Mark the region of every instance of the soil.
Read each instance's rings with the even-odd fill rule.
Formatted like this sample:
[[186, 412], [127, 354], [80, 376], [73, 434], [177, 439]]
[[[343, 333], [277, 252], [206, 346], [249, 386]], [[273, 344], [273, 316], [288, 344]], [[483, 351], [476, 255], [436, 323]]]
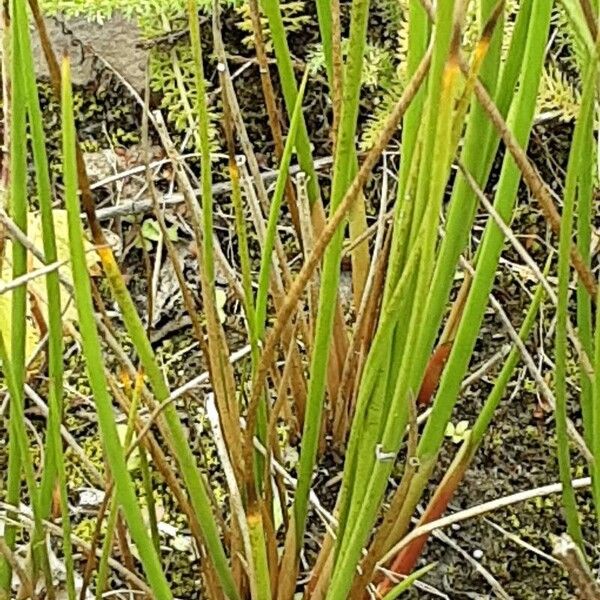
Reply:
[[[405, 596], [412, 598], [483, 598], [508, 597], [523, 600], [543, 598], [570, 599], [574, 593], [561, 567], [530, 548], [551, 554], [552, 536], [565, 530], [560, 499], [557, 495], [522, 503], [461, 524], [444, 532], [453, 544], [431, 538], [420, 564], [436, 561], [436, 567], [422, 579], [437, 592], [414, 588]], [[528, 374], [520, 367], [513, 383], [451, 507], [458, 510], [518, 491], [558, 481], [553, 419], [548, 407], [543, 404]], [[79, 123], [83, 138], [94, 151], [116, 144], [122, 157], [134, 154], [139, 137], [141, 113], [129, 94], [113, 77], [100, 88], [92, 84], [80, 89]], [[536, 125], [529, 152], [543, 176], [561, 190], [572, 127], [557, 120]], [[69, 429], [94, 460], [100, 460], [97, 432], [80, 356], [69, 347], [69, 385], [76, 391], [69, 394]], [[235, 85], [256, 151], [265, 158], [265, 168], [275, 165], [257, 68], [254, 64], [236, 79]], [[173, 389], [207, 368], [186, 324], [157, 340], [154, 347], [167, 367]], [[188, 427], [192, 446], [205, 458], [205, 467], [218, 500], [224, 501], [224, 478], [203, 432], [206, 425], [200, 402], [203, 389], [186, 395], [178, 408]], [[528, 305], [532, 285], [513, 266], [521, 261], [507, 248], [494, 291], [517, 328]], [[132, 244], [132, 233], [143, 216], [113, 221], [110, 225], [123, 243], [122, 267], [129, 277], [132, 291], [142, 313], [146, 315], [147, 284], [143, 251]], [[328, 156], [332, 150], [329, 137], [330, 103], [323, 80], [309, 84], [306, 116], [317, 156]], [[547, 254], [546, 242], [556, 243], [527, 191], [522, 188], [514, 229], [529, 237], [540, 265]], [[333, 508], [338, 487], [335, 482], [343, 466], [342, 452], [328, 448], [320, 462], [315, 488], [325, 507]], [[466, 419], [471, 425], [494, 381], [498, 366], [463, 391], [452, 419], [455, 424]], [[472, 361], [473, 372], [509, 340], [493, 311], [488, 311]], [[186, 552], [173, 550], [169, 575], [176, 587], [175, 593], [182, 598], [200, 598], [196, 583], [188, 576], [197, 559]], [[538, 361], [552, 355], [552, 311], [545, 310], [527, 346]], [[228, 296], [225, 308], [230, 346], [234, 352], [244, 343], [237, 302]], [[252, 58], [252, 51], [241, 44], [242, 35], [233, 25], [236, 15], [227, 15], [226, 40], [229, 54], [238, 62]], [[579, 507], [587, 518], [585, 531], [591, 559], [598, 561], [590, 494], [578, 493]], [[300, 64], [306, 57], [306, 48], [319, 39], [315, 25], [292, 35], [289, 42]], [[223, 201], [217, 220], [218, 234], [231, 259], [235, 259], [234, 245], [230, 246], [231, 208]], [[192, 289], [197, 292], [193, 252], [188, 234], [182, 228], [178, 243]], [[58, 162], [58, 143], [53, 125], [56, 121], [56, 108], [47, 91], [44, 104], [51, 147]], [[381, 188], [381, 168], [377, 169], [368, 193], [371, 215], [377, 210]], [[450, 438], [445, 442], [436, 478], [440, 477], [459, 447]], [[155, 327], [184, 318], [181, 305], [166, 306]], [[307, 567], [323, 531], [316, 516], [307, 546]], [[388, 39], [383, 17], [375, 11], [370, 36]], [[89, 532], [94, 511], [79, 511], [76, 533]], [[69, 473], [79, 490], [91, 485], [73, 463]], [[115, 188], [98, 190], [98, 206], [114, 201]], [[168, 497], [157, 482], [156, 497], [164, 504], [165, 520], [170, 521]], [[209, 59], [206, 66], [208, 80], [216, 81], [215, 64]], [[476, 567], [484, 568], [497, 582], [496, 591]], [[390, 153], [388, 169], [397, 170], [399, 158]], [[160, 186], [166, 190], [169, 173], [163, 170]], [[367, 115], [372, 108], [369, 98], [364, 98], [363, 113]], [[39, 417], [31, 407], [28, 414], [34, 423]], [[176, 211], [169, 217], [174, 224], [181, 221]], [[577, 456], [578, 474], [583, 474], [583, 464]], [[155, 261], [154, 246], [150, 245], [150, 260]], [[516, 542], [516, 538], [530, 545], [529, 550]], [[182, 528], [181, 519], [173, 518], [173, 524]], [[223, 172], [224, 164], [218, 163], [214, 170]], [[580, 416], [573, 410], [571, 416], [576, 423]], [[328, 174], [322, 176], [326, 194]], [[551, 378], [553, 369], [546, 366], [545, 371]], [[486, 219], [480, 214], [478, 224], [483, 225]], [[242, 361], [240, 373], [248, 366]], [[482, 235], [476, 227], [474, 237]], [[60, 189], [58, 175], [54, 184]]]

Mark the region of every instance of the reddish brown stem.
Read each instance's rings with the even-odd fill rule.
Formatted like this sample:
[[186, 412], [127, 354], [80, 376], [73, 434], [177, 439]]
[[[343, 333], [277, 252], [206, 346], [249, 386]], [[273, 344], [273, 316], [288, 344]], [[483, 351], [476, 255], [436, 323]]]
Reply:
[[420, 390], [417, 399], [418, 406], [427, 406], [430, 402], [434, 392], [438, 384], [445, 365], [453, 345], [453, 341], [449, 341], [439, 345], [435, 350], [428, 363]]
[[[455, 465], [450, 467], [420, 519], [417, 526], [436, 520], [443, 515], [463, 478], [470, 460], [470, 452], [460, 455]], [[430, 534], [425, 534], [413, 540], [397, 554], [390, 568], [392, 572], [405, 575], [410, 574], [421, 554]], [[378, 592], [383, 595], [390, 589], [393, 583], [387, 576], [378, 586]]]

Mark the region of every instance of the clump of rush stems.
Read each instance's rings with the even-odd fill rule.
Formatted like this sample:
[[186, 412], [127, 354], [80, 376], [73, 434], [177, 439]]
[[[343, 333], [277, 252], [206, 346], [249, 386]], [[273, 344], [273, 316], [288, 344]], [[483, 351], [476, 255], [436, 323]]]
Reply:
[[[479, 0], [477, 41], [464, 45], [468, 0], [408, 1], [407, 80], [369, 152], [359, 158], [356, 142], [360, 127], [361, 87], [371, 8], [369, 0], [349, 1], [347, 53], [342, 55], [342, 2], [316, 0], [331, 104], [331, 188], [326, 195], [315, 162], [306, 105], [313, 74], [306, 69], [300, 78], [289, 46], [280, 0], [248, 0], [255, 48], [277, 169], [274, 188], [267, 188], [233, 82], [221, 30], [222, 6], [213, 0], [210, 36], [202, 30], [196, 0], [185, 2], [197, 100], [185, 116], [197, 129], [201, 155], [199, 193], [159, 113], [133, 90], [143, 112], [145, 146], [152, 128], [163, 146], [185, 204], [197, 251], [201, 312], [187, 287], [149, 169], [152, 203], [207, 369], [207, 416], [227, 490], [226, 509], [216, 503], [200, 457], [192, 451], [177, 402], [99, 220], [75, 126], [70, 57], [55, 55], [37, 0], [11, 0], [5, 4], [5, 120], [10, 162], [9, 188], [0, 218], [10, 238], [11, 282], [0, 293], [10, 293], [10, 332], [0, 329], [0, 357], [4, 386], [10, 398], [8, 460], [2, 505], [5, 524], [0, 549], [0, 600], [12, 598], [14, 577], [31, 598], [65, 596], [56, 586], [50, 553], [59, 530], [68, 599], [84, 598], [91, 589], [102, 598], [113, 568], [140, 593], [163, 600], [174, 598], [153, 495], [153, 482], [160, 478], [186, 521], [201, 560], [196, 574], [207, 598], [293, 600], [298, 592], [311, 599], [396, 598], [436, 567], [432, 564], [417, 568], [430, 534], [445, 522], [443, 516], [492, 424], [521, 360], [554, 410], [560, 483], [567, 534], [556, 551], [584, 598], [593, 585], [572, 476], [571, 442], [587, 462], [596, 517], [600, 525], [600, 318], [593, 319], [598, 290], [589, 255], [593, 228], [594, 102], [598, 73], [597, 10], [586, 0], [563, 3], [573, 33], [581, 41], [581, 99], [570, 150], [561, 207], [527, 154], [552, 25], [552, 2], [522, 0], [506, 41], [504, 0]], [[105, 492], [91, 544], [73, 536], [65, 461], [64, 338], [74, 334], [84, 356], [105, 459], [104, 472], [92, 474]], [[511, 338], [501, 368], [472, 425], [439, 483], [431, 480], [489, 305]], [[48, 301], [43, 352], [49, 381], [43, 464], [34, 461], [24, 423], [26, 396], [32, 392], [26, 345], [29, 280], [44, 276]], [[213, 185], [206, 72], [208, 42], [217, 63], [240, 274], [228, 262], [214, 230]], [[34, 20], [61, 113], [63, 197], [54, 197], [32, 54], [30, 20]], [[518, 329], [491, 292], [505, 245], [512, 245], [538, 282]], [[523, 181], [553, 231], [558, 261], [538, 265], [511, 227]], [[368, 228], [365, 189], [394, 136], [400, 136], [400, 163], [393, 209], [386, 215], [386, 197], [375, 226]], [[243, 308], [249, 355], [247, 368], [238, 369], [219, 312], [215, 290], [218, 271], [225, 273]], [[555, 309], [554, 380], [550, 387], [526, 348], [544, 302]], [[332, 514], [323, 509], [313, 482], [315, 468], [330, 443], [344, 454], [341, 485]], [[114, 324], [98, 302], [84, 255], [89, 235], [135, 357], [113, 336]], [[70, 280], [60, 273], [53, 211], [58, 201], [67, 209]], [[41, 249], [27, 239], [30, 159], [43, 231]], [[567, 379], [570, 348], [576, 358], [582, 432], [570, 422]], [[302, 260], [292, 265], [280, 235], [286, 207]], [[352, 289], [350, 313], [338, 294], [343, 255], [350, 255]], [[300, 451], [295, 475], [285, 472], [280, 424]], [[325, 521], [317, 553], [306, 555], [306, 533], [315, 512]], [[71, 297], [78, 312], [77, 326], [66, 333], [61, 320], [61, 296]], [[488, 217], [474, 256], [466, 258], [480, 207]], [[27, 570], [16, 559], [19, 528], [29, 528]], [[127, 461], [136, 451], [141, 458], [142, 501]], [[262, 253], [259, 265], [251, 263], [249, 236], [256, 235]], [[115, 408], [128, 417], [125, 439], [118, 437]], [[45, 265], [38, 274], [28, 274], [30, 252]], [[449, 301], [457, 273], [465, 274], [454, 302]], [[576, 276], [576, 309], [571, 309], [568, 292]], [[429, 499], [413, 528], [417, 507], [426, 495]], [[296, 161], [302, 174], [293, 178], [292, 162]], [[115, 540], [123, 563], [113, 560]], [[547, 276], [556, 267], [556, 288]], [[265, 44], [267, 24], [273, 56]], [[118, 362], [120, 377], [108, 366]], [[19, 506], [28, 502], [27, 520]]]

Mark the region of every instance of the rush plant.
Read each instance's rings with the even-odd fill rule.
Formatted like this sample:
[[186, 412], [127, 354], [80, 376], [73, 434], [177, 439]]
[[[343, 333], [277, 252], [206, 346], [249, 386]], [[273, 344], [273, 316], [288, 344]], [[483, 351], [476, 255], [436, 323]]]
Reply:
[[[11, 0], [5, 13], [5, 136], [10, 149], [2, 208], [1, 259], [11, 263], [11, 278], [0, 289], [11, 297], [10, 328], [0, 328], [1, 392], [9, 397], [7, 470], [1, 488], [0, 600], [14, 597], [13, 574], [30, 597], [65, 597], [56, 586], [49, 553], [59, 551], [66, 566], [66, 597], [72, 600], [91, 590], [101, 599], [113, 567], [140, 593], [162, 600], [174, 597], [151, 488], [160, 479], [178, 516], [185, 520], [201, 560], [196, 578], [206, 598], [294, 600], [299, 592], [312, 599], [396, 598], [436, 566], [418, 564], [430, 533], [442, 517], [493, 423], [519, 362], [523, 361], [553, 410], [565, 525], [584, 562], [586, 549], [572, 476], [574, 448], [589, 472], [596, 517], [600, 524], [600, 321], [596, 309], [598, 291], [590, 251], [594, 219], [596, 97], [598, 80], [598, 11], [595, 1], [563, 0], [558, 22], [549, 0], [524, 0], [507, 8], [503, 0], [403, 1], [404, 83], [391, 95], [366, 153], [358, 147], [363, 121], [361, 88], [372, 8], [368, 0], [315, 0], [331, 108], [331, 186], [324, 186], [317, 167], [307, 106], [315, 73], [299, 69], [291, 52], [280, 0], [250, 0], [247, 5], [277, 168], [274, 187], [267, 187], [237, 95], [221, 31], [222, 5], [213, 0], [210, 36], [201, 25], [197, 0], [186, 0], [195, 103], [182, 118], [196, 127], [201, 171], [194, 175], [172, 141], [161, 112], [150, 110], [148, 97], [139, 99], [146, 146], [152, 130], [163, 147], [194, 238], [200, 286], [198, 303], [188, 288], [149, 166], [146, 174], [156, 220], [202, 355], [210, 391], [202, 401], [210, 427], [202, 429], [216, 454], [225, 485], [225, 501], [217, 501], [202, 458], [188, 443], [188, 429], [195, 426], [159, 361], [148, 330], [100, 222], [75, 127], [69, 56], [57, 57], [47, 35], [38, 0]], [[97, 483], [106, 492], [91, 541], [73, 537], [65, 459], [64, 338], [68, 333], [83, 351], [105, 465]], [[560, 204], [527, 153], [556, 22], [577, 40], [580, 94]], [[499, 372], [441, 480], [434, 479], [443, 443], [490, 306], [511, 338]], [[43, 391], [48, 409], [43, 456], [33, 454], [23, 419], [35, 376], [25, 341], [32, 295], [27, 282], [44, 276], [49, 309], [38, 353], [49, 380]], [[215, 225], [216, 199], [210, 99], [205, 87], [213, 48], [223, 113], [222, 131], [228, 159], [239, 275], [221, 248]], [[63, 193], [51, 184], [31, 48], [29, 21], [34, 21], [61, 110]], [[512, 247], [537, 282], [523, 319], [516, 327], [492, 294], [505, 248]], [[523, 184], [553, 231], [551, 257], [539, 266], [511, 225], [523, 196]], [[400, 143], [400, 159], [394, 202], [368, 227], [365, 191], [392, 142]], [[224, 272], [243, 309], [249, 361], [238, 366], [217, 301], [217, 274]], [[542, 307], [555, 314], [554, 371], [550, 385], [526, 349]], [[329, 445], [344, 455], [334, 512], [323, 510], [313, 474]], [[57, 203], [67, 208], [70, 279], [59, 269], [54, 214]], [[316, 512], [325, 522], [317, 553], [306, 554], [307, 531]], [[36, 248], [27, 237], [28, 213], [39, 210], [43, 225], [43, 248]], [[92, 280], [85, 254], [90, 240], [100, 260], [105, 287]], [[63, 330], [61, 295], [73, 300], [79, 317], [75, 328]], [[338, 295], [345, 256], [352, 267], [350, 307]], [[294, 445], [300, 454], [294, 474], [282, 467], [284, 453]], [[293, 234], [300, 259], [294, 261], [281, 236], [282, 227]], [[262, 258], [254, 265], [248, 252], [251, 233], [259, 242]], [[26, 570], [14, 559], [23, 543], [30, 545]], [[127, 461], [135, 451], [141, 456], [141, 475], [132, 473]], [[127, 418], [126, 439], [118, 437], [117, 415]], [[104, 309], [104, 295], [118, 308], [118, 321]], [[484, 230], [475, 237], [477, 214], [485, 216]], [[348, 40], [342, 40], [342, 16], [348, 14]], [[124, 565], [112, 560], [116, 538]], [[31, 255], [46, 266], [30, 273]], [[582, 431], [573, 426], [571, 414], [581, 414]], [[428, 499], [414, 529], [418, 504]], [[570, 397], [574, 377], [581, 395]], [[465, 16], [476, 8], [476, 25]]]

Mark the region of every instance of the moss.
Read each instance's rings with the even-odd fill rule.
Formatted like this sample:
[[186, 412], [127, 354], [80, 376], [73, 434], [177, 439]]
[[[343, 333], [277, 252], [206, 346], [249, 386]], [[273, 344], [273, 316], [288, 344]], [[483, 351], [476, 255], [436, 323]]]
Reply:
[[92, 541], [96, 527], [96, 518], [89, 517], [81, 520], [73, 525], [73, 534], [88, 543]]

